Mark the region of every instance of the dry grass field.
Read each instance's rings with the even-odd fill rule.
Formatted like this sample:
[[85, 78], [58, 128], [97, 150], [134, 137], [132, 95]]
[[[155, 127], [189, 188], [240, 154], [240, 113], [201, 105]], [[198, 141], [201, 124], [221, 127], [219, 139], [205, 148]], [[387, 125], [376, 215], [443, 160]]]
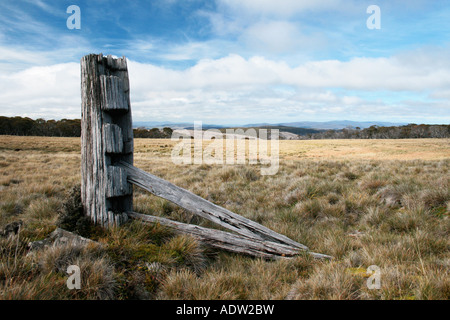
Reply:
[[[17, 236], [0, 237], [0, 299], [450, 299], [450, 222], [449, 218], [450, 204], [450, 143], [449, 139], [280, 141], [280, 166], [277, 175], [261, 176], [259, 165], [173, 165], [170, 155], [175, 142], [169, 140], [135, 139], [135, 162], [136, 166], [189, 190], [215, 203], [253, 220], [308, 246], [311, 250], [334, 256], [332, 261], [319, 261], [303, 255], [290, 259], [267, 261], [225, 252], [214, 252], [187, 236], [176, 235], [158, 225], [147, 226], [134, 222], [109, 230], [91, 226], [89, 237], [99, 242], [98, 246], [49, 248], [29, 254], [27, 243], [44, 238], [57, 227], [58, 215], [67, 204], [72, 188], [80, 184], [80, 138], [63, 138], [0, 136], [0, 228], [14, 221], [20, 220], [24, 223]], [[134, 197], [135, 211], [211, 227], [215, 227], [166, 201], [135, 188]], [[68, 290], [66, 267], [77, 263], [82, 271], [82, 285], [80, 290]], [[373, 264], [380, 268], [380, 289], [368, 289], [366, 282], [369, 276], [367, 268]]]

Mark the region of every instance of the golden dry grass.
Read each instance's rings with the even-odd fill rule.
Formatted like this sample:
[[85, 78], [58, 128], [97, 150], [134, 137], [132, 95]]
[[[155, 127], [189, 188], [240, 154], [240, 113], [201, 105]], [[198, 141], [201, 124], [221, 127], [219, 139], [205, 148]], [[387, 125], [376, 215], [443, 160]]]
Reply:
[[280, 155], [286, 159], [300, 159], [304, 158], [318, 160], [324, 159], [325, 160], [435, 160], [446, 159], [450, 157], [450, 139], [401, 139], [396, 140], [372, 139], [370, 140], [327, 140], [283, 141], [280, 145]]
[[[59, 138], [0, 136], [0, 227], [12, 221], [21, 220], [25, 222], [19, 241], [3, 238], [0, 262], [0, 299], [96, 298], [217, 299], [283, 299], [288, 296], [294, 299], [448, 299], [450, 295], [449, 268], [450, 264], [449, 237], [450, 182], [449, 178], [450, 154], [449, 139], [280, 141], [280, 168], [275, 176], [261, 176], [258, 165], [173, 165], [170, 157], [175, 141], [155, 139], [135, 139], [135, 165], [189, 190], [215, 203], [256, 221], [307, 245], [314, 251], [334, 255], [334, 261], [320, 262], [303, 255], [291, 260], [267, 261], [222, 252], [213, 254], [188, 237], [175, 237], [155, 226], [151, 228], [133, 224], [95, 235], [105, 248], [81, 253], [83, 263], [94, 286], [78, 293], [68, 292], [65, 283], [66, 275], [51, 267], [68, 253], [63, 250], [43, 253], [34, 258], [25, 257], [27, 241], [41, 239], [55, 228], [57, 212], [70, 189], [80, 182], [80, 138]], [[165, 201], [135, 188], [134, 205], [136, 211], [212, 227], [211, 223], [204, 221]], [[369, 290], [366, 285], [366, 268], [375, 264], [381, 268], [381, 289]]]

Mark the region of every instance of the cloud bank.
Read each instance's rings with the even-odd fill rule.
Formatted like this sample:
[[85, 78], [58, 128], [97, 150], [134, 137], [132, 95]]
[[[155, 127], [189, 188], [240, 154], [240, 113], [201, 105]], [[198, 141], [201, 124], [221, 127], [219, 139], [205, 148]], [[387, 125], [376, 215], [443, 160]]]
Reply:
[[[268, 118], [276, 122], [295, 120], [340, 119], [354, 114], [367, 119], [389, 119], [394, 120], [415, 119], [419, 122], [448, 122], [449, 107], [448, 102], [450, 82], [450, 59], [448, 51], [435, 49], [428, 51], [420, 50], [404, 53], [387, 58], [355, 58], [348, 61], [328, 60], [310, 61], [291, 68], [287, 63], [256, 56], [247, 59], [234, 53], [220, 59], [204, 59], [189, 68], [179, 70], [128, 60], [130, 76], [133, 117], [142, 120], [162, 121], [167, 120], [216, 122], [219, 117], [223, 123], [241, 123], [254, 122], [255, 117], [264, 114], [275, 115]], [[26, 68], [22, 71], [0, 74], [0, 103], [4, 115], [11, 116], [15, 115], [50, 118], [80, 118], [80, 72], [78, 63], [65, 63], [48, 66]]]

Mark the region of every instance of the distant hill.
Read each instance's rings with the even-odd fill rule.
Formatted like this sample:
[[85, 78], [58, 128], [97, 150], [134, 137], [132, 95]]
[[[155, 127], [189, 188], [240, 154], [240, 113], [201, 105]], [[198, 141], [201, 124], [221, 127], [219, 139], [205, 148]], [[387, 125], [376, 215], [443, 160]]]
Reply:
[[[281, 132], [286, 132], [293, 133], [293, 134], [301, 136], [309, 134], [319, 133], [323, 131], [324, 130], [320, 130], [309, 128], [303, 128], [291, 126], [286, 126], [262, 125], [264, 126], [244, 127], [235, 127], [231, 129], [236, 129], [241, 128], [245, 130], [252, 128], [257, 129], [268, 129], [266, 130], [276, 129], [280, 131]], [[224, 132], [225, 132], [226, 128], [224, 128], [220, 130]]]
[[[361, 122], [363, 121], [335, 120], [337, 121], [315, 122], [307, 121], [297, 122], [283, 123], [279, 123], [278, 126], [292, 127], [303, 128], [308, 128], [322, 130], [337, 130], [347, 128], [354, 128], [358, 127], [362, 129], [368, 128], [372, 126], [386, 127], [399, 126], [407, 125], [407, 123], [393, 123], [389, 122], [369, 121]], [[270, 125], [266, 123], [262, 123], [260, 124], [252, 124], [246, 125], [243, 127], [261, 127]], [[275, 126], [273, 124], [270, 126]]]
[[[203, 129], [241, 128], [266, 128], [271, 127], [275, 129], [278, 127], [283, 127], [283, 131], [290, 132], [301, 135], [314, 132], [299, 131], [299, 133], [293, 132], [293, 128], [297, 128], [321, 130], [338, 130], [346, 128], [357, 128], [364, 129], [372, 126], [387, 127], [408, 125], [405, 123], [398, 123], [374, 121], [361, 121], [339, 120], [334, 121], [319, 122], [305, 121], [297, 122], [275, 123], [257, 123], [241, 125], [228, 125], [202, 124]], [[133, 128], [160, 128], [169, 127], [173, 129], [184, 129], [193, 130], [193, 122], [182, 122], [178, 123], [167, 121], [168, 122], [145, 121], [137, 121], [133, 123]], [[287, 131], [286, 128], [290, 128]]]
[[[166, 122], [146, 121], [137, 121], [133, 122], [133, 128], [144, 128], [148, 129], [155, 128], [159, 128], [161, 129], [165, 127], [169, 127], [173, 129], [184, 129], [193, 130], [194, 128], [194, 123], [192, 122], [185, 123], [183, 122], [178, 123], [172, 122]], [[211, 124], [202, 124], [202, 129], [218, 129], [226, 127], [230, 127], [228, 126], [217, 125]]]
[[[293, 122], [288, 125], [275, 125], [259, 124], [244, 126], [225, 126], [206, 124], [202, 125], [202, 129], [206, 130], [211, 128], [218, 129], [225, 133], [227, 129], [243, 129], [244, 133], [253, 127], [258, 135], [262, 129], [272, 130], [279, 129], [280, 139], [393, 139], [416, 138], [450, 138], [450, 125], [446, 124], [437, 125], [421, 124], [410, 124], [404, 125], [385, 122], [329, 121], [331, 122]], [[81, 136], [81, 119], [50, 120], [0, 116], [0, 135], [7, 135], [77, 137]], [[193, 123], [147, 122], [136, 122], [133, 132], [136, 138], [170, 138], [174, 130], [183, 129], [193, 129]]]
[[176, 123], [168, 121], [163, 122], [157, 121], [133, 121], [133, 128], [144, 128], [148, 129], [155, 128], [162, 128], [166, 127], [175, 128], [183, 128], [186, 126], [192, 126], [192, 123]]
[[[248, 135], [252, 136], [252, 128], [259, 139], [260, 137], [261, 129], [265, 129], [267, 133], [262, 139], [271, 138], [270, 130], [279, 130], [279, 140], [292, 140], [305, 139], [315, 134], [318, 134], [326, 132], [323, 130], [318, 130], [314, 129], [290, 127], [282, 126], [263, 126], [261, 127], [237, 127], [217, 128], [223, 135], [227, 134], [227, 136], [232, 138], [236, 136]], [[182, 130], [188, 130], [190, 136], [194, 136], [194, 132], [193, 127], [189, 127]], [[174, 130], [182, 134], [182, 131], [178, 129]], [[203, 129], [207, 130], [208, 128], [203, 127]], [[208, 136], [206, 133], [208, 131], [204, 131], [207, 137]], [[228, 131], [231, 130], [231, 132]]]

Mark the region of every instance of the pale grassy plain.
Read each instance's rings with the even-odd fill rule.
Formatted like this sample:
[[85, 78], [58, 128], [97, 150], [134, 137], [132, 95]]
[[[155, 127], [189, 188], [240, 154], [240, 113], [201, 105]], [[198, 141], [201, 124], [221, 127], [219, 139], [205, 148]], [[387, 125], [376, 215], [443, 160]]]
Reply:
[[[170, 157], [175, 141], [155, 139], [135, 139], [135, 165], [189, 190], [215, 203], [256, 221], [307, 245], [314, 251], [335, 256], [333, 261], [315, 261], [306, 256], [276, 261], [267, 261], [221, 252], [211, 252], [188, 237], [174, 236], [157, 226], [147, 227], [134, 223], [110, 231], [96, 230], [92, 237], [104, 244], [103, 248], [74, 250], [45, 251], [33, 256], [27, 256], [26, 242], [43, 238], [55, 228], [57, 215], [70, 189], [80, 182], [80, 140], [76, 138], [56, 138], [0, 136], [0, 227], [19, 219], [25, 223], [18, 238], [1, 239], [0, 278], [0, 299], [89, 299], [102, 298], [123, 299], [136, 298], [171, 299], [448, 299], [450, 295], [449, 267], [450, 263], [449, 229], [450, 190], [449, 186], [450, 144], [449, 139], [280, 141], [280, 168], [275, 176], [261, 176], [259, 165], [174, 165]], [[203, 221], [167, 202], [135, 188], [134, 199], [135, 211], [213, 227], [209, 222]], [[69, 263], [74, 259], [86, 267], [84, 276], [90, 284], [77, 292], [67, 290], [64, 282], [67, 278], [61, 261]], [[372, 264], [381, 268], [381, 289], [369, 290], [366, 285], [368, 275], [365, 271]]]

